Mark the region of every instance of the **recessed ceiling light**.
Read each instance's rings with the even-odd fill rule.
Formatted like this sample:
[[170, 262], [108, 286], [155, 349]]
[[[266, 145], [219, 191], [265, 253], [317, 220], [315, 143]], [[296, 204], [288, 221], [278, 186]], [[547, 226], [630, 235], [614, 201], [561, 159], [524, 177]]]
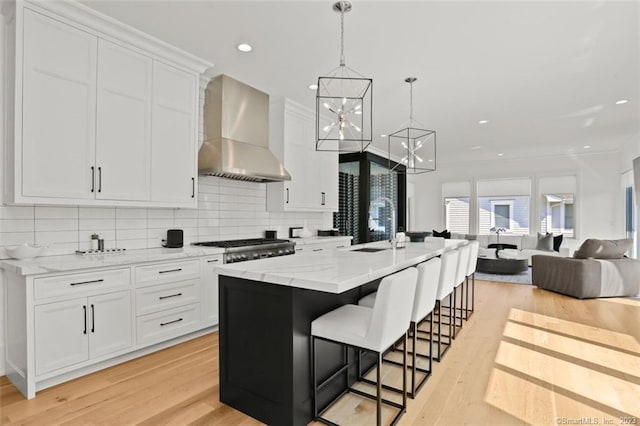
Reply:
[[250, 52], [253, 50], [253, 47], [250, 45], [246, 43], [242, 43], [237, 45], [237, 49], [240, 51], [245, 53]]
[[486, 120], [482, 120], [478, 121], [478, 124], [486, 124], [490, 121]]
[[584, 145], [583, 148], [585, 149], [589, 149], [592, 147], [589, 145]]
[[482, 148], [482, 146], [480, 145], [475, 145], [477, 146], [473, 146], [469, 149], [473, 150], [477, 150]]
[[383, 138], [388, 136], [385, 134], [381, 134], [380, 137], [384, 137]]
[[614, 103], [617, 105], [619, 105], [625, 104], [629, 101], [625, 99], [622, 99], [617, 101]]
[[318, 87], [317, 84], [312, 84], [307, 87], [311, 90], [317, 90]]
[[500, 157], [505, 156], [503, 155], [505, 154], [501, 153], [496, 154]]

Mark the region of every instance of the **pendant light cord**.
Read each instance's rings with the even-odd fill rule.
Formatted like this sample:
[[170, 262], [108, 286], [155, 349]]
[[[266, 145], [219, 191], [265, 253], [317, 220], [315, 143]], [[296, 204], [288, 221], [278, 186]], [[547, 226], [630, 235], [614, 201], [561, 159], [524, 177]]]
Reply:
[[413, 82], [410, 82], [410, 107], [409, 120], [411, 124], [413, 121]]
[[341, 16], [341, 47], [340, 62], [340, 66], [343, 67], [345, 66], [344, 45], [344, 10], [346, 6], [342, 0], [341, 4], [341, 8], [340, 12]]

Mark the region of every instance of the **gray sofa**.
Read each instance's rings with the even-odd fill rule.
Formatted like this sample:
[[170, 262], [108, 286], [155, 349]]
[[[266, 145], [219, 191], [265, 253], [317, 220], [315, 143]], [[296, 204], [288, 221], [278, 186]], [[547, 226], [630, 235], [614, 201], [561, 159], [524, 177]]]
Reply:
[[541, 255], [533, 255], [532, 260], [532, 284], [544, 289], [582, 299], [588, 298], [634, 296], [640, 292], [640, 260], [626, 258], [616, 259], [581, 259], [557, 257]]

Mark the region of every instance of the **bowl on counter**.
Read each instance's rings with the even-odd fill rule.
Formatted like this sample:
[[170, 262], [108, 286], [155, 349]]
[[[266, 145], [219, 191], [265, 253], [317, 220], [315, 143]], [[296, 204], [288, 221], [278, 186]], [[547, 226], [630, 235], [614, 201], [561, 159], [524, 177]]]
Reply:
[[41, 255], [46, 248], [46, 246], [42, 246], [30, 244], [25, 243], [21, 245], [12, 247], [5, 247], [6, 252], [11, 258], [20, 260], [31, 259]]

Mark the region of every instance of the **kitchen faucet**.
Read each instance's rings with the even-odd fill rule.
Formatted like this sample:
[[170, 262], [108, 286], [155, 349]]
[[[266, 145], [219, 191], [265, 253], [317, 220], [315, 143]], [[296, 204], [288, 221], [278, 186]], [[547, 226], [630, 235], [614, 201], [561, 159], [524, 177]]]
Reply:
[[390, 241], [392, 248], [396, 248], [396, 222], [394, 205], [393, 201], [389, 198], [385, 197], [378, 197], [370, 203], [369, 210], [371, 209], [371, 204], [377, 201], [384, 201], [389, 204], [391, 210], [391, 214], [390, 218], [391, 222], [391, 233], [389, 241]]

